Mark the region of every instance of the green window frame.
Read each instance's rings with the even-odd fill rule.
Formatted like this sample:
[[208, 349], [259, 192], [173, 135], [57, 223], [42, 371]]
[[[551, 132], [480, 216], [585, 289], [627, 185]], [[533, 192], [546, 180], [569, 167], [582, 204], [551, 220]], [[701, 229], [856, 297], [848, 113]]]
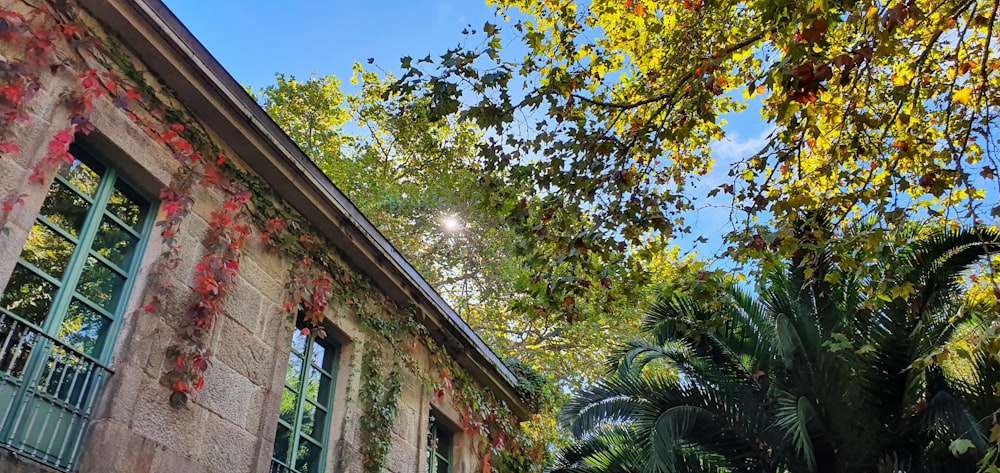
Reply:
[[429, 416], [427, 452], [428, 462], [428, 473], [451, 473], [452, 469], [453, 433], [444, 427], [437, 421], [435, 412], [432, 411]]
[[325, 467], [327, 446], [332, 412], [339, 350], [337, 345], [323, 338], [318, 338], [316, 333], [303, 334], [301, 321], [298, 328], [294, 331], [282, 396], [272, 458], [272, 472], [322, 473]]
[[83, 148], [75, 144], [69, 148], [74, 161], [56, 174], [5, 287], [0, 292], [0, 415], [0, 447], [13, 450], [60, 469], [69, 470], [73, 466], [97, 396], [110, 372], [107, 368], [149, 236], [154, 221], [154, 202], [124, 181], [114, 167], [107, 166]]

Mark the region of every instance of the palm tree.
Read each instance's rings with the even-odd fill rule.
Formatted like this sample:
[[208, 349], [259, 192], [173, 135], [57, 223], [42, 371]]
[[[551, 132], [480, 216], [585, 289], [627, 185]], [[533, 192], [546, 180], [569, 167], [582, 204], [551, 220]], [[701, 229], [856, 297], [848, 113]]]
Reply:
[[[1000, 404], [994, 394], [1000, 380], [1000, 367], [983, 353], [957, 363], [938, 363], [935, 358], [964, 323], [963, 334], [986, 326], [962, 304], [959, 275], [989, 253], [1000, 249], [1000, 232], [978, 228], [919, 235], [887, 261], [865, 276], [841, 268], [821, 250], [798, 255], [785, 273], [769, 275], [758, 297], [736, 288], [729, 291], [726, 304], [710, 306], [681, 295], [655, 304], [648, 312], [642, 330], [649, 338], [627, 343], [606, 378], [576, 395], [563, 409], [561, 420], [577, 440], [561, 451], [555, 473], [624, 472], [971, 472], [990, 446], [986, 429]], [[879, 287], [895, 287], [901, 296], [887, 301], [873, 297]]]

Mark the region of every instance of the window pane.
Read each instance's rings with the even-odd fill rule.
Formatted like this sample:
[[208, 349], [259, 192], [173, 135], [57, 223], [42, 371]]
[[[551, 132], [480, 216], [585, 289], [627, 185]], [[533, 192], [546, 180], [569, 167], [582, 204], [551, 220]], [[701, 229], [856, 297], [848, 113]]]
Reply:
[[316, 407], [312, 402], [304, 401], [301, 429], [302, 432], [310, 435], [317, 439], [322, 439], [323, 428], [326, 421], [326, 416], [324, 412]]
[[57, 288], [26, 268], [17, 264], [0, 300], [0, 307], [7, 310], [32, 323], [40, 326], [45, 319], [51, 306]]
[[119, 267], [125, 270], [129, 268], [138, 240], [134, 236], [119, 225], [111, 220], [105, 217], [102, 221], [97, 235], [93, 244], [93, 250]]
[[283, 391], [280, 408], [280, 413], [279, 415], [280, 419], [291, 425], [295, 424], [296, 403], [297, 397], [296, 393], [287, 388], [286, 387]]
[[61, 168], [58, 174], [64, 178], [75, 187], [92, 198], [96, 193], [101, 177], [95, 170], [75, 159], [71, 166]]
[[114, 312], [126, 279], [106, 265], [100, 262], [95, 257], [88, 257], [78, 284], [76, 291], [80, 294], [96, 304], [109, 311]]
[[288, 454], [291, 444], [291, 431], [279, 422], [277, 430], [272, 457], [277, 459], [284, 463], [288, 461]]
[[105, 343], [107, 330], [110, 325], [110, 320], [77, 300], [73, 300], [69, 307], [66, 317], [60, 327], [57, 337], [70, 346], [90, 356], [97, 356], [97, 350]]
[[74, 237], [78, 237], [91, 205], [74, 191], [57, 181], [53, 183], [39, 214], [45, 216], [48, 220]]
[[21, 259], [37, 267], [55, 279], [61, 280], [75, 247], [70, 241], [59, 235], [46, 225], [37, 221], [33, 226], [21, 254]]
[[293, 332], [292, 349], [293, 351], [301, 354], [305, 352], [305, 348], [308, 341], [308, 337], [302, 334], [300, 330], [296, 330]]
[[326, 361], [326, 349], [320, 342], [314, 341], [312, 350], [313, 350], [311, 359], [313, 364], [329, 371], [328, 367], [324, 366], [324, 362]]
[[[320, 392], [320, 388], [326, 386], [319, 386], [322, 384], [328, 384], [324, 382], [326, 377], [314, 367], [310, 366], [309, 369], [309, 375], [306, 379], [306, 397], [313, 400], [322, 399], [327, 399], [321, 395], [327, 394], [324, 392]], [[326, 392], [326, 389], [321, 390]]]
[[295, 467], [298, 472], [303, 473], [314, 473], [320, 471], [321, 458], [322, 450], [305, 439], [299, 439], [299, 447], [296, 453]]
[[120, 187], [113, 190], [106, 207], [108, 211], [112, 213], [132, 228], [137, 230], [140, 229], [145, 211], [145, 206], [144, 199], [135, 195], [132, 191]]
[[292, 352], [289, 357], [289, 362], [286, 373], [286, 384], [293, 387], [297, 390], [301, 390], [301, 377], [303, 361], [299, 356]]

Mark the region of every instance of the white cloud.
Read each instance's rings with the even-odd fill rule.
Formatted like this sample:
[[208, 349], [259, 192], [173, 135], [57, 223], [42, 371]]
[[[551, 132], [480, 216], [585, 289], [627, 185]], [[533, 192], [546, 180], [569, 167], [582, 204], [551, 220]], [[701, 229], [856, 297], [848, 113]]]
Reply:
[[741, 158], [747, 157], [759, 151], [767, 142], [772, 134], [775, 130], [775, 126], [769, 126], [760, 132], [759, 136], [747, 138], [742, 137], [738, 132], [731, 132], [722, 140], [714, 141], [710, 146], [713, 152], [713, 156], [718, 163], [730, 164]]

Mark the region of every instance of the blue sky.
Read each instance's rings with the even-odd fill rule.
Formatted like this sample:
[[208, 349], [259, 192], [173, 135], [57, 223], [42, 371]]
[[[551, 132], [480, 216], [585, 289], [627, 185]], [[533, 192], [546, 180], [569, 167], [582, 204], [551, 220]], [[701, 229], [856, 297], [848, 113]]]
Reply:
[[377, 65], [389, 70], [397, 70], [401, 56], [423, 57], [428, 54], [438, 55], [457, 45], [462, 38], [461, 31], [468, 23], [479, 29], [486, 21], [496, 22], [493, 9], [480, 0], [379, 0], [357, 1], [331, 0], [163, 0], [167, 5], [221, 63], [240, 83], [258, 88], [272, 83], [276, 71], [305, 78], [314, 73], [321, 76], [333, 74], [346, 83], [353, 63], [374, 57]]
[[[348, 82], [353, 62], [362, 62], [368, 69], [367, 58], [375, 58], [375, 65], [392, 73], [398, 70], [400, 56], [419, 58], [429, 54], [436, 56], [457, 45], [464, 38], [460, 31], [468, 25], [478, 29], [487, 21], [504, 26], [484, 0], [379, 0], [359, 1], [327, 0], [163, 0], [166, 4], [219, 61], [240, 83], [257, 89], [272, 83], [276, 72], [303, 78], [333, 74], [340, 79], [346, 92], [352, 89]], [[695, 186], [695, 193], [702, 196], [723, 182], [729, 164], [756, 151], [764, 141], [770, 128], [759, 120], [757, 110], [749, 110], [736, 117], [727, 117], [733, 122], [725, 127], [729, 138], [714, 145], [715, 171], [701, 179]], [[685, 217], [695, 230], [694, 234], [682, 236], [677, 241], [685, 252], [697, 248], [706, 257], [722, 249], [722, 237], [730, 228], [727, 196], [721, 193], [716, 198], [699, 203], [706, 208]], [[699, 235], [710, 239], [707, 244], [697, 245], [694, 241]]]

